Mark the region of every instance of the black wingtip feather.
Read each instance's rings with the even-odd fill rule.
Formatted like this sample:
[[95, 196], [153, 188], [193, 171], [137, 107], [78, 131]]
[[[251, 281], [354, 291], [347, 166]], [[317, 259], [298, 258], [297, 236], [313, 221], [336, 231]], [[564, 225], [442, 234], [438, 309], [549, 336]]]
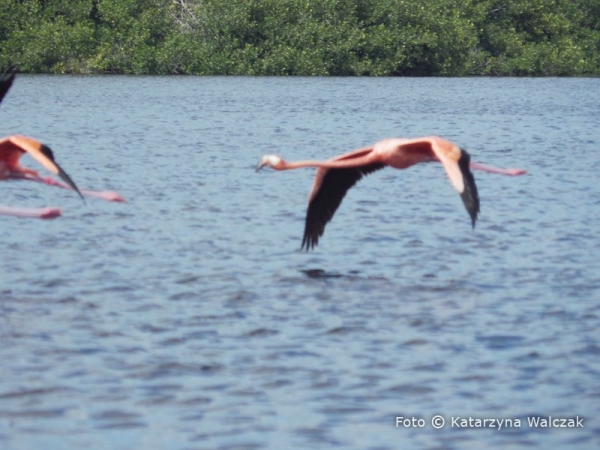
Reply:
[[42, 144], [40, 151], [49, 159], [55, 164], [58, 170], [58, 174], [60, 178], [68, 184], [71, 188], [77, 192], [84, 202], [86, 202], [82, 194], [79, 189], [69, 175], [61, 168], [59, 164], [55, 161], [53, 152], [49, 146]]
[[462, 174], [464, 187], [463, 192], [460, 194], [466, 209], [471, 218], [473, 229], [475, 226], [480, 208], [480, 202], [477, 188], [474, 177], [470, 169], [470, 154], [461, 148], [461, 156], [458, 162], [458, 164]]
[[59, 171], [59, 177], [64, 181], [72, 188], [73, 188], [84, 202], [85, 204], [85, 198], [69, 175], [55, 162]]
[[342, 201], [348, 190], [358, 182], [362, 177], [386, 166], [380, 163], [374, 163], [369, 165], [361, 167], [340, 169], [329, 169], [323, 178], [321, 186], [318, 192], [309, 204], [306, 217], [304, 234], [302, 242], [301, 249], [308, 251], [317, 246], [320, 237], [324, 234], [325, 226], [332, 218]]
[[10, 88], [15, 78], [15, 73], [14, 69], [9, 69], [3, 73], [0, 77], [0, 103]]

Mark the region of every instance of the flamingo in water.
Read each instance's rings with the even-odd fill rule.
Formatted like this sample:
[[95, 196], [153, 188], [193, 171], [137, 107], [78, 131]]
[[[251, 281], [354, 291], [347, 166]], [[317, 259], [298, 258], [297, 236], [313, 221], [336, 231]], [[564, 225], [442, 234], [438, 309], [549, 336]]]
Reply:
[[[84, 195], [103, 199], [109, 201], [124, 202], [124, 198], [114, 192], [99, 192], [79, 189], [68, 174], [61, 168], [55, 160], [52, 150], [46, 145], [30, 137], [14, 135], [0, 139], [0, 180], [11, 179], [25, 179], [76, 191], [83, 199]], [[22, 217], [43, 218], [53, 218], [60, 215], [60, 209], [54, 207], [38, 208], [13, 208], [0, 206], [0, 214]], [[53, 179], [40, 177], [36, 171], [22, 167], [19, 163], [19, 158], [27, 153], [48, 170], [63, 179], [65, 184]], [[15, 79], [15, 72], [7, 72], [0, 76], [0, 103]]]
[[413, 165], [424, 162], [441, 162], [454, 188], [460, 194], [474, 228], [480, 206], [478, 192], [471, 169], [512, 176], [526, 174], [524, 169], [501, 169], [470, 161], [470, 154], [452, 142], [437, 136], [427, 136], [410, 139], [393, 138], [380, 141], [371, 146], [358, 149], [332, 158], [325, 161], [306, 161], [288, 162], [276, 155], [263, 155], [256, 168], [256, 172], [266, 166], [278, 170], [287, 170], [308, 167], [313, 167], [317, 169], [310, 196], [306, 217], [304, 234], [301, 248], [308, 250], [314, 248], [323, 234], [326, 225], [332, 218], [347, 192], [354, 185], [364, 176], [388, 166], [398, 169], [405, 169]]

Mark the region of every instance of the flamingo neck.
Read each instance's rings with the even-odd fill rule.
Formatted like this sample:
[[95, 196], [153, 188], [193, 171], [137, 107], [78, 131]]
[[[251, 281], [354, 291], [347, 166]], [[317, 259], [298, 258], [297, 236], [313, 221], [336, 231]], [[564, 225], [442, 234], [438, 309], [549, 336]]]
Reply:
[[9, 173], [8, 178], [20, 180], [24, 180], [33, 181], [46, 184], [53, 184], [50, 178], [44, 178], [40, 177], [38, 173], [34, 171], [17, 171], [11, 170]]
[[289, 162], [281, 160], [283, 161], [276, 170], [289, 170], [301, 168], [307, 168], [311, 167], [314, 168], [337, 169], [359, 167], [370, 162], [372, 162], [362, 158], [352, 158], [347, 160], [327, 161], [316, 161], [310, 160]]

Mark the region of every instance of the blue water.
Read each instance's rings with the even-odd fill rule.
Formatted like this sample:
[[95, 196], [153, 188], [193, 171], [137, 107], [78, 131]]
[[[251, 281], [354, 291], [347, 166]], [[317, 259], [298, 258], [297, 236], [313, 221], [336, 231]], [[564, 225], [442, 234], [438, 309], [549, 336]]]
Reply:
[[[49, 222], [1, 217], [0, 324], [0, 449], [265, 449], [344, 448], [363, 449], [600, 448], [600, 182], [600, 79], [435, 79], [20, 76], [0, 107], [2, 134], [22, 133], [39, 138], [52, 147], [59, 162], [81, 188], [119, 191], [129, 202], [117, 205], [88, 198], [85, 204], [71, 192], [27, 182], [2, 182], [0, 204], [25, 207], [60, 206], [64, 216]], [[253, 172], [260, 155], [274, 152], [288, 159], [323, 159], [393, 136], [415, 136], [438, 133], [466, 148], [476, 162], [528, 169], [529, 175], [514, 178], [475, 172], [481, 199], [481, 217], [475, 229], [440, 165], [428, 164], [401, 171], [387, 169], [368, 176], [350, 191], [313, 253], [300, 252], [307, 198], [314, 174], [312, 170]], [[451, 426], [453, 417], [521, 420], [521, 428], [479, 429]], [[583, 429], [529, 428], [528, 416], [584, 417]], [[396, 427], [399, 416], [424, 420], [424, 427]], [[439, 414], [447, 421], [442, 430], [433, 429], [430, 418]]]

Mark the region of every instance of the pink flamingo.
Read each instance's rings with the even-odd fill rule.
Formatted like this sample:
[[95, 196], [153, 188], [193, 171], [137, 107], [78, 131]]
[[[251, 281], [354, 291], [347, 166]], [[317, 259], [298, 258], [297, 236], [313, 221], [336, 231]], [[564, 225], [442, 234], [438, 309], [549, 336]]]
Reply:
[[324, 161], [306, 161], [288, 162], [276, 155], [263, 155], [256, 168], [257, 171], [266, 165], [276, 170], [287, 170], [306, 167], [313, 167], [317, 169], [309, 199], [302, 248], [308, 250], [314, 248], [323, 234], [326, 225], [332, 218], [347, 192], [354, 185], [364, 176], [388, 166], [398, 169], [405, 169], [418, 163], [438, 161], [442, 163], [453, 187], [459, 192], [474, 227], [480, 207], [478, 193], [474, 178], [470, 169], [512, 176], [526, 174], [524, 169], [501, 169], [477, 163], [470, 162], [470, 155], [455, 144], [438, 136], [429, 136], [411, 139], [393, 138], [380, 141], [371, 146], [362, 148]]
[[[13, 135], [0, 139], [0, 180], [9, 179], [22, 179], [34, 181], [76, 191], [83, 199], [83, 195], [103, 199], [109, 201], [124, 202], [124, 198], [114, 192], [99, 192], [79, 189], [67, 173], [56, 162], [52, 151], [49, 147], [34, 139], [26, 136]], [[59, 208], [51, 207], [35, 209], [0, 207], [0, 214], [32, 218], [53, 218], [58, 216], [62, 213]], [[20, 157], [26, 153], [30, 155], [48, 170], [63, 179], [65, 184], [50, 178], [42, 178], [36, 171], [22, 167], [19, 162]], [[0, 76], [0, 103], [11, 86], [15, 76], [15, 72], [7, 72]]]

